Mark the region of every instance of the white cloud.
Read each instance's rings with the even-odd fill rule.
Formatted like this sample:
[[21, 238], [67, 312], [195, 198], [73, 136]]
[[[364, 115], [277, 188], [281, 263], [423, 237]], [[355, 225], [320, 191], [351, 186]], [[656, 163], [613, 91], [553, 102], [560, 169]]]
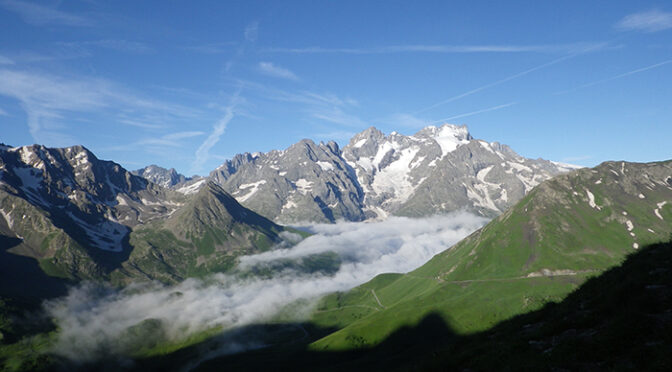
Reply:
[[258, 66], [259, 71], [263, 74], [273, 77], [291, 80], [298, 80], [298, 77], [291, 71], [287, 69], [277, 66], [270, 62], [260, 62]]
[[665, 12], [658, 10], [651, 10], [632, 14], [626, 16], [616, 24], [616, 27], [623, 30], [630, 30], [648, 32], [657, 32], [672, 28], [672, 12]]
[[142, 140], [136, 143], [138, 145], [154, 145], [161, 146], [180, 147], [184, 145], [180, 140], [204, 135], [206, 133], [199, 131], [187, 131], [183, 132], [172, 133], [162, 136], [158, 138], [155, 137]]
[[24, 21], [30, 24], [41, 26], [54, 24], [70, 26], [91, 26], [94, 24], [88, 19], [45, 6], [25, 1], [5, 0], [1, 0], [0, 5], [6, 9], [19, 14]]
[[156, 284], [138, 285], [120, 291], [106, 290], [90, 285], [85, 285], [72, 289], [67, 297], [49, 303], [46, 308], [59, 327], [58, 341], [54, 351], [69, 358], [80, 360], [129, 352], [129, 346], [124, 344], [123, 335], [128, 328], [148, 319], [159, 319], [167, 338], [174, 340], [183, 339], [196, 332], [218, 326], [229, 329], [268, 320], [281, 308], [299, 299], [314, 299], [329, 292], [346, 290], [363, 283], [382, 273], [391, 272], [407, 272], [423, 264], [436, 254], [448, 248], [484, 224], [487, 219], [463, 213], [420, 219], [394, 217], [382, 222], [368, 223], [346, 223], [315, 225], [309, 229], [316, 234], [290, 249], [279, 249], [253, 256], [242, 257], [241, 262], [243, 267], [272, 263], [276, 260], [301, 259], [313, 254], [333, 252], [342, 260], [338, 271], [332, 274], [309, 274], [286, 270], [271, 279], [240, 279], [230, 275], [219, 274], [205, 280], [190, 279], [174, 287], [163, 287]]

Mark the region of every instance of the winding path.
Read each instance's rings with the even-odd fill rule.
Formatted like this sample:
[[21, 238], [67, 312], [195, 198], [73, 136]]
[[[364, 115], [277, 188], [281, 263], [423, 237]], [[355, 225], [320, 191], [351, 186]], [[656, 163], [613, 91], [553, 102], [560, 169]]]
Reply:
[[386, 308], [380, 301], [377, 295], [376, 294], [374, 289], [371, 289], [371, 292], [376, 301], [380, 307], [384, 309]]

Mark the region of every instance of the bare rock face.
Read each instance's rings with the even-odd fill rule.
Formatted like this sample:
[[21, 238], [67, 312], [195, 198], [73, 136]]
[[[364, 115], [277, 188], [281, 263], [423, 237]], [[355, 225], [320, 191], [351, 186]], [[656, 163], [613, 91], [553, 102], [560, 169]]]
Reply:
[[[174, 211], [183, 203], [184, 196], [164, 189], [129, 172], [115, 162], [99, 160], [93, 153], [81, 146], [62, 148], [49, 148], [38, 145], [11, 148], [0, 152], [0, 191], [4, 201], [14, 198], [22, 199], [52, 217], [55, 223], [82, 246], [89, 246], [112, 252], [121, 252], [125, 247], [124, 241], [132, 227]], [[12, 207], [3, 203], [3, 211], [10, 217]]]
[[466, 126], [445, 125], [438, 127], [426, 127], [410, 137], [394, 132], [388, 135], [372, 127], [358, 134], [341, 150], [335, 142], [317, 144], [305, 139], [283, 151], [238, 155], [211, 173], [209, 178], [219, 184], [245, 206], [279, 222], [332, 222], [340, 219], [356, 221], [374, 218], [384, 218], [388, 215], [424, 216], [464, 209], [481, 215], [493, 217], [503, 212], [539, 183], [556, 175], [577, 168], [540, 159], [534, 160], [521, 157], [508, 147], [495, 142], [490, 143], [472, 138]]
[[279, 222], [294, 222], [307, 221], [332, 222], [338, 219], [356, 221], [365, 220], [363, 200], [364, 195], [352, 167], [345, 161], [337, 144], [333, 142], [316, 144], [310, 140], [303, 140], [282, 151], [273, 151], [263, 154], [242, 154], [225, 163], [210, 174], [210, 179], [218, 183], [244, 206]]
[[155, 165], [151, 165], [131, 172], [133, 174], [144, 178], [165, 188], [170, 188], [179, 184], [182, 184], [192, 179], [178, 173], [174, 168], [167, 169]]
[[50, 276], [71, 279], [114, 279], [119, 283], [141, 278], [174, 282], [189, 276], [225, 270], [232, 266], [238, 255], [268, 249], [278, 242], [283, 228], [243, 207], [216, 184], [207, 184], [192, 195], [173, 191], [133, 174], [114, 162], [101, 160], [84, 147], [50, 148], [38, 145], [13, 148], [6, 146], [0, 148], [0, 239], [3, 243], [1, 254], [7, 259], [23, 256], [36, 259], [32, 266], [37, 265]]

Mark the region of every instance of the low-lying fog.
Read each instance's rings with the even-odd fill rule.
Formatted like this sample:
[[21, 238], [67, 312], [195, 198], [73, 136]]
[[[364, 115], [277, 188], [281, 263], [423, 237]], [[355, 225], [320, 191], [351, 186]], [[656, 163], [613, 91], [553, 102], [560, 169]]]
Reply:
[[[284, 306], [301, 299], [307, 299], [312, 306], [320, 296], [330, 292], [347, 290], [368, 281], [378, 274], [389, 272], [405, 273], [419, 267], [436, 254], [448, 248], [486, 223], [487, 219], [464, 213], [446, 215], [420, 219], [393, 217], [381, 222], [322, 224], [302, 227], [315, 234], [292, 247], [240, 258], [240, 271], [279, 261], [300, 260], [305, 257], [330, 252], [332, 257], [337, 257], [337, 265], [332, 271], [300, 271], [292, 265], [264, 276], [233, 274], [216, 274], [204, 279], [189, 279], [177, 285], [169, 287], [154, 283], [132, 285], [122, 290], [115, 290], [88, 283], [71, 289], [68, 296], [47, 303], [44, 307], [60, 328], [59, 338], [54, 352], [71, 359], [83, 361], [116, 354], [125, 354], [133, 351], [134, 345], [124, 344], [133, 332], [129, 328], [149, 319], [159, 325], [159, 333], [163, 339], [178, 341], [198, 332], [218, 326], [228, 329], [263, 322], [271, 318]], [[310, 306], [296, 307], [297, 316], [307, 317], [311, 310]]]

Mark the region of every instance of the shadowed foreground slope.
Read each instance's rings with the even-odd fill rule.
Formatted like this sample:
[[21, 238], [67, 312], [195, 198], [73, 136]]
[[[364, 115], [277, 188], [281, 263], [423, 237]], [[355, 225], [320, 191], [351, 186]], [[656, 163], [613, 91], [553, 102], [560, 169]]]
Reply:
[[[672, 367], [672, 357], [669, 352], [672, 347], [672, 243], [661, 243], [648, 246], [631, 255], [619, 266], [589, 280], [560, 303], [549, 303], [539, 310], [511, 318], [485, 331], [469, 335], [457, 335], [438, 314], [429, 314], [414, 326], [400, 328], [376, 347], [352, 351], [310, 351], [307, 344], [264, 349], [213, 359], [201, 364], [196, 370], [361, 370], [365, 369], [406, 370], [543, 370], [558, 369], [581, 370], [619, 370], [623, 369], [668, 370]], [[174, 355], [161, 358], [138, 361], [137, 367], [144, 369], [159, 369], [175, 365]]]

